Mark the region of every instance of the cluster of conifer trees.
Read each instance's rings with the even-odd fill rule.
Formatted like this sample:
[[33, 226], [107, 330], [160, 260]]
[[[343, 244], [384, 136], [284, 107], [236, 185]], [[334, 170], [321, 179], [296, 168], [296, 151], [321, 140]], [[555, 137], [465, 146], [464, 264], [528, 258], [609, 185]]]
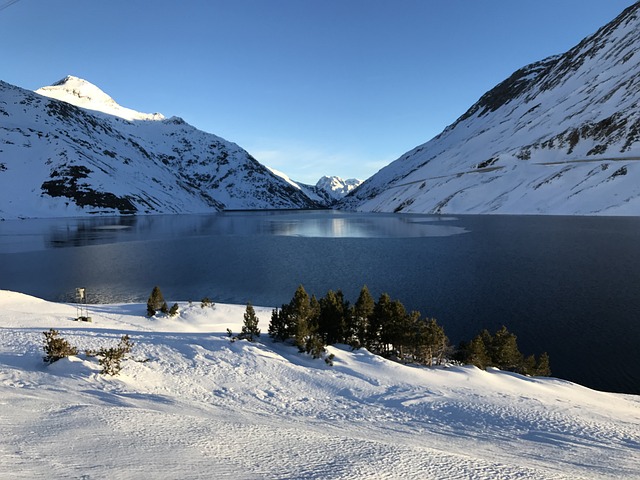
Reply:
[[347, 344], [354, 348], [366, 348], [373, 353], [396, 358], [404, 362], [423, 363], [429, 365], [442, 362], [448, 351], [448, 340], [442, 327], [438, 325], [435, 319], [423, 319], [418, 312], [408, 313], [403, 305], [397, 300], [392, 300], [388, 294], [382, 294], [376, 303], [367, 287], [363, 287], [355, 304], [351, 306], [341, 291], [330, 291], [319, 300], [314, 296], [309, 297], [303, 286], [299, 286], [290, 302], [279, 309], [273, 310], [269, 327], [269, 335], [274, 339], [283, 341], [291, 339], [300, 350], [317, 357], [323, 353], [325, 345], [340, 343]]
[[330, 291], [322, 298], [310, 297], [302, 285], [297, 288], [291, 301], [272, 311], [268, 332], [274, 340], [293, 342], [301, 352], [306, 352], [318, 359], [325, 351], [324, 346], [339, 343], [347, 344], [355, 349], [363, 347], [374, 353], [406, 363], [416, 363], [428, 365], [441, 364], [446, 360], [456, 360], [483, 368], [490, 366], [531, 375], [550, 375], [549, 358], [545, 352], [538, 360], [533, 356], [524, 358], [517, 346], [516, 336], [503, 327], [493, 336], [485, 330], [470, 342], [463, 342], [457, 349], [451, 346], [443, 328], [432, 318], [422, 318], [419, 312], [407, 312], [400, 301], [392, 299], [384, 292], [376, 302], [365, 285], [362, 289], [355, 304], [350, 305], [341, 291]]
[[503, 326], [492, 336], [486, 329], [469, 342], [461, 342], [455, 354], [456, 359], [467, 364], [472, 364], [484, 369], [493, 366], [501, 369], [529, 375], [542, 376], [549, 376], [551, 373], [548, 353], [544, 352], [537, 358], [533, 355], [525, 357], [519, 350], [517, 343], [517, 337]]

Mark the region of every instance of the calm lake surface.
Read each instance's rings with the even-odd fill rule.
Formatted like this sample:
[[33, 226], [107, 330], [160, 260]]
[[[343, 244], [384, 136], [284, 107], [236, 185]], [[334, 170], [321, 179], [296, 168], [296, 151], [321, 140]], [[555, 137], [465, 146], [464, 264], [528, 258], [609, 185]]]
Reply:
[[[153, 286], [159, 285], [168, 301], [195, 300], [208, 296], [217, 302], [277, 306], [289, 301], [299, 283], [310, 293], [321, 297], [330, 289], [341, 289], [353, 303], [365, 283], [376, 298], [385, 291], [411, 309], [438, 319], [453, 343], [475, 336], [483, 327], [494, 331], [504, 324], [517, 335], [524, 354], [549, 352], [553, 374], [600, 390], [640, 394], [640, 219], [623, 217], [472, 216], [439, 216], [349, 213], [330, 211], [302, 212], [228, 212], [219, 214], [75, 219], [49, 219], [0, 222], [0, 289], [19, 291], [55, 301], [73, 301], [76, 287], [86, 287], [89, 303], [146, 302]], [[270, 318], [261, 318], [260, 325], [265, 333]]]

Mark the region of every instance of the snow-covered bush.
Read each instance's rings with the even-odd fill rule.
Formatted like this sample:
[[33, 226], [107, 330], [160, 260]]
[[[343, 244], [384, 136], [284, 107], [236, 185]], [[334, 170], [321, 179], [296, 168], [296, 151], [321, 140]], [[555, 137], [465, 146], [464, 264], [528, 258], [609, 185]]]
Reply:
[[45, 338], [43, 348], [46, 354], [43, 358], [44, 362], [50, 364], [60, 359], [73, 355], [77, 355], [78, 351], [76, 347], [72, 346], [68, 341], [61, 337], [58, 331], [51, 328], [48, 332], [42, 332]]
[[130, 353], [133, 345], [128, 335], [123, 335], [117, 347], [106, 348], [102, 348], [96, 353], [99, 358], [99, 363], [103, 369], [101, 373], [107, 375], [117, 375], [122, 369], [121, 363], [126, 354]]

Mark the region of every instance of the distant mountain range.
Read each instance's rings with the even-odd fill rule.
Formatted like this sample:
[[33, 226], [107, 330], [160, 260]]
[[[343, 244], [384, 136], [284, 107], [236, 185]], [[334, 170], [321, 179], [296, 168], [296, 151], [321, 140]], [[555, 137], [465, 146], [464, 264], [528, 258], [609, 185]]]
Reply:
[[328, 206], [321, 195], [308, 196], [304, 188], [286, 181], [261, 164], [239, 146], [214, 135], [200, 131], [177, 117], [165, 118], [161, 115], [141, 113], [121, 106], [96, 86], [79, 78], [69, 76], [54, 84], [33, 92], [0, 82], [0, 218], [70, 216], [96, 214], [194, 213], [233, 209], [304, 209]]
[[353, 178], [345, 180], [337, 176], [322, 176], [315, 185], [305, 184], [291, 179], [284, 173], [271, 168], [273, 173], [279, 176], [296, 188], [301, 190], [311, 199], [322, 206], [329, 207], [336, 205], [339, 201], [360, 185], [364, 181]]
[[340, 203], [337, 207], [367, 211], [438, 213], [490, 213], [639, 215], [640, 206], [640, 3], [636, 3], [608, 24], [567, 52], [524, 67], [488, 92], [453, 124], [432, 140], [408, 152], [370, 178]]

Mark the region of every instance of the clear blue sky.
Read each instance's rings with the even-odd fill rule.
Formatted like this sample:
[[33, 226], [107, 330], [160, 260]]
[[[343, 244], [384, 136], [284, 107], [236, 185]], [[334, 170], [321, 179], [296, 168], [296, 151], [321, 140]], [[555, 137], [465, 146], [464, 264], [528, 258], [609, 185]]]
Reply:
[[239, 144], [262, 162], [306, 183], [315, 183], [323, 174], [366, 178], [410, 149], [431, 139], [467, 110], [482, 94], [524, 65], [567, 50], [634, 3], [630, 0], [176, 0], [65, 0], [0, 0], [0, 80], [33, 90], [73, 74], [96, 84], [124, 107], [182, 117], [193, 126]]

